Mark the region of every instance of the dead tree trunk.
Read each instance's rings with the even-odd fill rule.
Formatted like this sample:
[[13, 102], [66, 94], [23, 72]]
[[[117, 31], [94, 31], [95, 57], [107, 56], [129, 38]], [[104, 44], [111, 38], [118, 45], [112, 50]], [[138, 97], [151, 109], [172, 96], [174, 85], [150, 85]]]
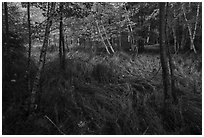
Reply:
[[38, 89], [39, 84], [42, 70], [43, 66], [44, 58], [45, 60], [44, 56], [46, 55], [46, 52], [48, 44], [48, 39], [50, 31], [50, 28], [52, 24], [52, 17], [55, 10], [55, 3], [52, 2], [51, 5], [51, 11], [47, 19], [47, 24], [45, 29], [45, 33], [44, 37], [45, 36], [43, 44], [41, 51], [38, 67], [38, 68], [35, 79], [33, 83], [33, 86], [31, 94], [30, 110], [30, 114], [34, 113], [34, 112], [37, 108], [36, 100], [36, 96]]
[[163, 81], [164, 91], [164, 104], [165, 106], [172, 102], [172, 86], [171, 75], [170, 64], [168, 55], [167, 50], [168, 50], [166, 44], [165, 31], [166, 25], [165, 21], [166, 9], [166, 3], [162, 3], [164, 2], [160, 3], [159, 2], [160, 12], [160, 54], [162, 70]]

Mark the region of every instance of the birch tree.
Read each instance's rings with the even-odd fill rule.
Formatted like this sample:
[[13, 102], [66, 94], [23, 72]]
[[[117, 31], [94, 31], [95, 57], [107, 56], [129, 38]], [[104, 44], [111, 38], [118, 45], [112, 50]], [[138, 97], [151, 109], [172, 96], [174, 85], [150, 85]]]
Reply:
[[53, 15], [55, 11], [55, 3], [52, 2], [51, 5], [51, 11], [47, 19], [47, 22], [45, 30], [43, 45], [41, 50], [40, 57], [38, 65], [38, 69], [33, 83], [33, 86], [31, 94], [30, 110], [30, 114], [32, 114], [37, 108], [36, 100], [36, 96], [38, 91], [38, 88], [40, 80], [42, 70], [44, 62], [45, 57], [48, 44], [48, 39], [50, 32], [50, 28], [52, 24], [52, 21]]
[[[194, 53], [198, 53], [197, 52], [195, 48], [194, 42], [195, 36], [196, 31], [198, 22], [198, 17], [199, 13], [200, 3], [198, 3], [197, 10], [196, 20], [195, 25], [193, 30], [195, 31], [192, 32], [191, 26], [188, 19], [187, 18], [185, 6], [185, 3], [181, 3], [183, 4], [181, 5], [185, 21], [186, 21], [187, 27], [189, 32], [190, 42], [191, 42], [190, 49], [194, 51]], [[190, 8], [190, 3], [189, 6]]]

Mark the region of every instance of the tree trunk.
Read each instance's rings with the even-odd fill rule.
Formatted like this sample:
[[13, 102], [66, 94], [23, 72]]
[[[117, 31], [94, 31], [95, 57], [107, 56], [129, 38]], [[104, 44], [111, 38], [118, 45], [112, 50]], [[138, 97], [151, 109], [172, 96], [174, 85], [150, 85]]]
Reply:
[[30, 65], [31, 59], [31, 34], [30, 19], [30, 4], [28, 1], [27, 6], [27, 11], [28, 19], [27, 17], [28, 25], [28, 34], [29, 32], [28, 37], [28, 41], [29, 45], [28, 52], [28, 65], [27, 70], [28, 76], [27, 74], [28, 82], [28, 91], [31, 92], [31, 83], [30, 78], [31, 64]]
[[162, 2], [163, 3], [159, 3], [160, 11], [160, 54], [162, 70], [163, 81], [164, 91], [164, 104], [165, 106], [172, 102], [172, 88], [171, 73], [169, 59], [167, 52], [167, 50], [165, 34], [166, 23], [165, 22], [166, 8], [166, 4]]
[[119, 36], [119, 51], [123, 50], [122, 49], [122, 33], [120, 29]]
[[107, 42], [113, 54], [114, 52], [115, 54], [115, 52], [110, 42], [108, 37], [104, 26], [102, 25], [105, 35]]
[[62, 69], [64, 73], [65, 69], [65, 64], [66, 66], [65, 61], [66, 54], [65, 47], [65, 42], [64, 37], [63, 26], [63, 22], [62, 24], [62, 35], [61, 39], [62, 47]]
[[[4, 2], [4, 10], [5, 26], [5, 35], [1, 36], [3, 37], [3, 44], [2, 48], [3, 52], [3, 56], [2, 57], [4, 62], [1, 62], [7, 64], [6, 67], [3, 67], [3, 72], [4, 74], [8, 74], [11, 73], [11, 63], [12, 61], [10, 52], [9, 37], [10, 37], [9, 34], [9, 30], [8, 15], [8, 9], [7, 2]], [[7, 58], [5, 63], [5, 57]]]
[[60, 67], [61, 71], [63, 67], [62, 68], [63, 64], [62, 66], [62, 5], [60, 2], [60, 20], [59, 33], [59, 53]]
[[[174, 51], [176, 54], [178, 50], [177, 46], [177, 43], [176, 30], [174, 25], [173, 24], [172, 29], [174, 41]], [[174, 7], [173, 13], [173, 17], [175, 20], [176, 16], [175, 9]]]
[[174, 52], [176, 53], [178, 51], [177, 46], [177, 41], [176, 34], [176, 30], [172, 27], [173, 36], [174, 40]]
[[[119, 26], [119, 51], [123, 50], [122, 49], [122, 30], [121, 25], [120, 23]], [[120, 13], [119, 11], [119, 17], [120, 15], [119, 22], [121, 23], [122, 15], [121, 11]]]
[[106, 44], [105, 43], [104, 39], [100, 30], [98, 23], [98, 21], [96, 21], [97, 28], [100, 35], [103, 43], [105, 47], [108, 54], [110, 54], [109, 50]]
[[80, 40], [81, 39], [77, 38], [77, 43], [78, 47], [80, 44]]
[[[132, 50], [132, 47], [138, 46], [134, 44], [136, 44], [135, 41], [133, 33], [133, 29], [131, 23], [130, 25], [131, 21], [129, 17], [129, 14], [127, 14], [125, 17], [128, 22], [127, 29], [128, 27], [128, 42], [130, 42], [130, 46]], [[128, 13], [128, 11], [126, 7], [125, 8], [126, 12]], [[136, 47], [137, 49], [139, 48], [137, 47]], [[133, 49], [135, 49], [134, 47]], [[138, 54], [137, 52], [136, 54]]]
[[7, 2], [4, 2], [4, 12], [5, 16], [4, 14], [5, 18], [5, 24], [6, 34], [6, 38], [7, 38], [9, 31], [8, 17], [8, 11]]
[[[139, 45], [138, 50], [140, 51], [144, 51], [144, 46], [145, 44], [144, 40], [140, 39], [138, 41], [138, 47]], [[143, 25], [145, 18], [144, 20], [144, 15], [140, 15], [142, 16], [139, 16], [139, 24], [142, 29]], [[143, 39], [145, 36], [143, 31], [140, 31], [139, 34]]]
[[65, 43], [64, 39], [63, 24], [63, 15], [62, 17], [63, 9], [63, 4], [61, 1], [60, 6], [60, 22], [59, 33], [60, 31], [59, 38], [59, 49], [60, 63], [60, 67], [62, 71], [63, 73], [65, 69], [65, 53], [66, 55], [65, 50]]
[[198, 20], [198, 19], [200, 8], [200, 3], [198, 3], [197, 8], [196, 21], [194, 28], [193, 37], [193, 41], [195, 38], [197, 28]]
[[193, 36], [192, 32], [191, 27], [187, 19], [184, 7], [184, 2], [182, 5], [182, 8], [184, 16], [185, 21], [186, 21], [189, 33], [190, 40], [191, 44], [190, 49], [194, 51], [196, 53], [197, 53], [195, 48]]
[[185, 37], [186, 33], [185, 32], [185, 27], [186, 26], [182, 25], [182, 35], [180, 43], [180, 49], [183, 50], [184, 48], [185, 41]]
[[36, 100], [36, 96], [38, 89], [39, 84], [42, 70], [43, 67], [44, 57], [45, 56], [48, 44], [48, 39], [50, 31], [50, 28], [52, 24], [52, 17], [55, 10], [55, 3], [52, 2], [51, 5], [51, 11], [48, 18], [47, 19], [47, 24], [45, 30], [45, 36], [43, 44], [41, 51], [38, 67], [38, 68], [35, 79], [34, 78], [33, 86], [31, 94], [30, 110], [30, 114], [34, 113], [34, 112], [37, 108]]
[[65, 42], [64, 38], [63, 25], [63, 15], [62, 17], [63, 11], [63, 4], [61, 1], [60, 6], [60, 22], [59, 33], [60, 31], [59, 40], [60, 40], [59, 43], [59, 47], [60, 61], [60, 66], [63, 73], [65, 70], [65, 53], [66, 55], [65, 50]]
[[150, 40], [150, 36], [151, 24], [149, 24], [148, 29], [148, 36], [146, 42], [148, 44]]
[[[175, 79], [174, 74], [174, 70], [172, 66], [173, 63], [172, 60], [170, 49], [170, 40], [167, 44], [166, 42], [167, 48], [167, 53], [168, 57], [170, 74], [171, 82], [172, 99], [173, 101], [177, 101], [177, 98], [175, 92], [174, 93], [175, 88], [175, 84], [174, 79]], [[168, 8], [169, 10], [168, 6], [168, 2], [166, 5], [166, 24], [169, 24], [168, 23], [168, 12], [169, 14]], [[165, 36], [167, 40], [170, 36], [169, 35], [169, 32], [170, 26], [167, 25], [166, 28], [166, 36]], [[175, 39], [176, 41], [176, 38]]]
[[[50, 8], [50, 3], [48, 1], [47, 6], [47, 16], [49, 19], [50, 15], [50, 11], [51, 13]], [[48, 52], [45, 52], [45, 54], [43, 58], [43, 65], [42, 69], [43, 69], [46, 61], [46, 53]], [[46, 49], [47, 51], [47, 47], [50, 46], [50, 40], [48, 35], [47, 45]]]

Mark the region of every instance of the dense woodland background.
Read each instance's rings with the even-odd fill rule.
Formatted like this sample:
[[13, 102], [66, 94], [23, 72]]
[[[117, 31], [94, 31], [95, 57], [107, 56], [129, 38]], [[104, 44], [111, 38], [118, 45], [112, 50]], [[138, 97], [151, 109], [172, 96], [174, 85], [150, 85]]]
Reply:
[[194, 2], [183, 3], [159, 3], [137, 2], [133, 3], [127, 2], [114, 3], [108, 2], [68, 2], [64, 3], [54, 2], [50, 3], [42, 2], [21, 3], [3, 2], [2, 7], [2, 86], [2, 113], [3, 134], [121, 134], [135, 134], [139, 135], [150, 134], [202, 134], [202, 18], [202, 4]]

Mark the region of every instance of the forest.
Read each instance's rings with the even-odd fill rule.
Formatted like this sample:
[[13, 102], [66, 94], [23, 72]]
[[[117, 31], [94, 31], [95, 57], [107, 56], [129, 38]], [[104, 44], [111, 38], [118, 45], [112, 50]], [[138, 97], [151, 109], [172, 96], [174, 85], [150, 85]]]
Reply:
[[196, 2], [2, 2], [2, 135], [9, 135], [202, 135], [202, 2]]

